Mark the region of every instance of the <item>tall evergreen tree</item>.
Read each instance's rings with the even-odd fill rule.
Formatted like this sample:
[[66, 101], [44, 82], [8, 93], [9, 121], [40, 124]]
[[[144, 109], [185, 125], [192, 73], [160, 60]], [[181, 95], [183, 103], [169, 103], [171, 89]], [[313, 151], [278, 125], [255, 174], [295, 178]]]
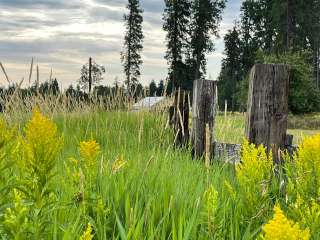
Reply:
[[226, 0], [195, 0], [192, 7], [193, 11], [193, 20], [191, 24], [192, 30], [191, 43], [193, 66], [194, 64], [195, 79], [197, 79], [204, 76], [206, 72], [206, 53], [214, 52], [214, 43], [211, 36], [218, 36], [218, 30], [219, 24], [222, 18], [222, 12], [225, 7]]
[[220, 104], [224, 104], [225, 99], [226, 101], [227, 99], [229, 110], [235, 111], [236, 99], [236, 87], [238, 83], [241, 79], [241, 72], [239, 66], [241, 66], [241, 57], [240, 59], [241, 50], [240, 33], [236, 26], [234, 26], [233, 29], [228, 31], [224, 38], [225, 46], [225, 50], [224, 52], [226, 56], [222, 62], [222, 69], [219, 78], [219, 92]]
[[157, 91], [157, 86], [154, 80], [152, 80], [149, 85], [149, 96], [154, 97], [156, 95]]
[[[302, 73], [291, 80], [291, 89], [290, 106], [293, 106], [293, 102], [301, 102], [297, 98], [301, 92], [307, 92], [310, 87], [310, 81], [306, 82], [308, 78], [303, 76], [310, 76], [305, 63], [314, 66], [314, 79], [313, 83], [319, 82], [319, 69], [320, 17], [320, 0], [259, 0], [255, 1], [249, 0], [244, 0], [241, 7], [240, 44], [240, 64], [230, 71], [229, 60], [234, 54], [226, 51], [227, 56], [222, 65], [222, 70], [220, 75], [221, 85], [226, 87], [232, 81], [230, 72], [240, 72], [240, 79], [244, 79], [238, 84], [237, 93], [238, 99], [241, 99], [242, 105], [246, 102], [245, 97], [248, 86], [247, 77], [250, 70], [255, 62], [266, 62], [266, 59], [272, 59], [273, 63], [285, 60], [282, 56], [286, 56], [291, 61], [287, 64], [294, 63], [293, 70]], [[225, 90], [225, 98], [230, 100], [232, 97], [232, 89]], [[227, 36], [225, 40], [227, 47], [230, 40]], [[309, 101], [309, 106], [315, 106]], [[279, 59], [276, 62], [276, 55]], [[291, 107], [291, 111], [295, 110]]]
[[125, 22], [126, 32], [124, 40], [124, 50], [121, 54], [121, 58], [124, 69], [124, 72], [126, 76], [126, 80], [127, 90], [129, 95], [131, 96], [135, 90], [139, 78], [141, 74], [140, 67], [143, 62], [141, 56], [141, 52], [143, 48], [143, 38], [144, 38], [142, 29], [143, 17], [142, 15], [143, 11], [140, 6], [139, 0], [128, 0], [127, 10], [128, 8], [129, 12], [124, 17]]
[[167, 49], [165, 57], [167, 59], [169, 66], [169, 79], [172, 83], [174, 89], [181, 88], [189, 88], [185, 85], [192, 85], [192, 80], [191, 83], [187, 81], [184, 75], [186, 69], [185, 58], [188, 43], [189, 33], [189, 27], [191, 12], [191, 4], [190, 0], [165, 0], [165, 8], [163, 17], [164, 23], [163, 28], [167, 33], [166, 37], [167, 43]]

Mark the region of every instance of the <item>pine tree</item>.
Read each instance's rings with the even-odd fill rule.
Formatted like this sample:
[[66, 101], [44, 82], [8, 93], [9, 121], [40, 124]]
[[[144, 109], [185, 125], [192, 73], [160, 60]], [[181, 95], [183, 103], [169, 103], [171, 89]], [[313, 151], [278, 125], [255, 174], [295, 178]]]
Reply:
[[128, 0], [127, 8], [130, 12], [124, 16], [125, 24], [126, 28], [126, 32], [124, 40], [124, 50], [121, 54], [121, 58], [124, 69], [124, 72], [126, 76], [126, 80], [127, 90], [130, 97], [134, 94], [138, 80], [141, 74], [140, 67], [143, 62], [141, 56], [141, 52], [143, 48], [143, 38], [144, 38], [142, 29], [143, 17], [142, 15], [143, 11], [140, 6], [139, 0]]
[[218, 37], [218, 30], [219, 24], [222, 18], [222, 12], [225, 7], [226, 0], [195, 0], [192, 7], [193, 13], [193, 20], [191, 24], [192, 28], [191, 44], [193, 65], [195, 74], [195, 79], [202, 77], [206, 74], [206, 53], [210, 53], [214, 51], [214, 43], [212, 39], [212, 35]]
[[153, 79], [149, 85], [149, 95], [150, 97], [154, 97], [156, 95], [157, 91], [157, 86], [154, 80]]
[[233, 29], [228, 31], [224, 38], [225, 46], [225, 50], [224, 52], [226, 56], [222, 62], [222, 69], [219, 78], [219, 91], [220, 103], [224, 105], [225, 99], [228, 103], [229, 108], [233, 111], [235, 110], [236, 100], [236, 87], [238, 83], [241, 79], [241, 71], [239, 67], [241, 64], [241, 60], [240, 56], [241, 52], [240, 33], [236, 26], [234, 26]]
[[[240, 72], [240, 82], [237, 89], [237, 99], [243, 99], [240, 101], [244, 104], [248, 87], [247, 77], [250, 70], [255, 62], [265, 62], [269, 55], [274, 62], [278, 58], [283, 61], [282, 55], [292, 60], [300, 59], [299, 64], [293, 66], [293, 71], [297, 71], [303, 73], [296, 77], [291, 82], [291, 91], [290, 106], [295, 102], [299, 102], [297, 97], [301, 91], [307, 91], [310, 84], [306, 82], [307, 78], [302, 76], [309, 75], [309, 71], [305, 66], [304, 62], [314, 67], [314, 84], [319, 81], [319, 66], [320, 21], [320, 0], [259, 0], [255, 1], [249, 0], [244, 0], [241, 9], [240, 40], [240, 63], [237, 70]], [[230, 68], [227, 59], [231, 58], [233, 53], [227, 53], [227, 56], [222, 65], [222, 70], [219, 78], [228, 82], [220, 83], [221, 85], [226, 84], [230, 81]], [[228, 89], [229, 93], [226, 93], [227, 99], [230, 95], [230, 89]], [[230, 39], [225, 39], [226, 45]], [[311, 107], [313, 102], [308, 100]], [[291, 107], [291, 111], [295, 110]]]
[[[184, 62], [187, 49], [189, 34], [189, 25], [191, 13], [191, 5], [190, 0], [165, 0], [165, 8], [163, 17], [164, 23], [163, 28], [167, 33], [166, 37], [167, 43], [167, 49], [165, 57], [167, 59], [169, 66], [169, 78], [172, 83], [174, 89], [182, 88], [184, 89], [189, 87], [185, 87], [186, 83], [186, 79], [183, 75], [185, 71], [186, 66]], [[192, 80], [191, 83], [192, 86]]]

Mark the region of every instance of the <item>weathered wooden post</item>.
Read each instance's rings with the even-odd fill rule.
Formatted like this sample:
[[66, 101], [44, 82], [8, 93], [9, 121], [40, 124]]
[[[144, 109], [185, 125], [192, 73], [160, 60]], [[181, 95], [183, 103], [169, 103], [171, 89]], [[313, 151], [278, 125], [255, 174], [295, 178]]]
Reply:
[[189, 92], [185, 91], [179, 89], [179, 90], [175, 91], [174, 94], [174, 104], [169, 110], [169, 115], [170, 123], [173, 127], [175, 136], [174, 143], [174, 145], [178, 147], [185, 146], [188, 144], [189, 140]]
[[281, 160], [279, 156], [279, 149], [285, 149], [287, 136], [286, 134], [287, 128], [288, 106], [289, 81], [290, 73], [290, 68], [286, 65], [262, 64], [256, 64], [252, 69], [250, 74], [248, 99], [247, 116], [245, 135], [249, 142], [258, 145], [262, 144], [266, 146], [268, 153], [271, 149], [273, 152], [273, 158], [275, 163], [279, 163]]
[[89, 82], [89, 94], [91, 94], [92, 82], [92, 59], [90, 56], [89, 61], [89, 80], [88, 78]]
[[[193, 90], [192, 118], [192, 134], [193, 154], [194, 158], [200, 158], [205, 156], [206, 150], [206, 145], [209, 150], [210, 154], [210, 159], [213, 155], [214, 145], [213, 129], [215, 120], [216, 104], [216, 87], [217, 85], [215, 81], [198, 79], [194, 81]], [[210, 136], [206, 136], [206, 126], [208, 126], [207, 133]], [[209, 142], [206, 143], [206, 137]]]

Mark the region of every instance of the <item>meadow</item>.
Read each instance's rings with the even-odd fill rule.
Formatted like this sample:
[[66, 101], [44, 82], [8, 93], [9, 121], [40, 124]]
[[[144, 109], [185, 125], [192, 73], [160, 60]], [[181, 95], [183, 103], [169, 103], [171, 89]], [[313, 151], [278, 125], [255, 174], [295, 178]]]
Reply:
[[33, 112], [3, 115], [0, 126], [0, 239], [149, 239], [170, 239], [174, 240], [193, 239], [275, 239], [276, 234], [284, 237], [276, 239], [320, 239], [320, 138], [319, 131], [315, 129], [290, 129], [295, 135], [295, 143], [300, 145], [299, 154], [290, 159], [287, 155], [284, 167], [275, 169], [262, 147], [256, 148], [243, 141], [244, 115], [238, 114], [217, 117], [216, 137], [218, 141], [244, 143], [242, 154], [242, 164], [235, 166], [224, 163], [222, 159], [215, 159], [209, 167], [202, 162], [192, 159], [189, 149], [175, 149], [172, 144], [173, 140], [171, 129], [167, 127], [167, 114], [150, 112], [105, 111], [87, 108], [82, 111], [51, 113], [43, 109], [34, 108]]

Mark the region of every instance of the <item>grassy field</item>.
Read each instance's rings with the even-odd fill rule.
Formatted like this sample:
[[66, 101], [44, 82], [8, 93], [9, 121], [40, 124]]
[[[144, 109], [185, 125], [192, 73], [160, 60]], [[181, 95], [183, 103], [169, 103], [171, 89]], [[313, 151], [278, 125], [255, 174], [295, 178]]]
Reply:
[[[270, 164], [272, 160], [266, 158], [261, 151], [249, 146], [245, 149], [243, 158], [244, 164], [241, 168], [217, 162], [206, 168], [202, 162], [192, 160], [191, 155], [187, 149], [172, 149], [172, 132], [164, 127], [167, 120], [165, 116], [151, 113], [107, 112], [92, 111], [91, 112], [60, 114], [52, 119], [57, 128], [57, 133], [53, 134], [54, 125], [50, 125], [50, 121], [39, 114], [30, 121], [31, 116], [26, 115], [18, 122], [10, 122], [10, 126], [16, 125], [16, 130], [1, 124], [0, 193], [0, 239], [7, 239], [173, 239], [255, 239], [264, 236], [268, 240], [268, 233], [263, 227], [273, 216], [274, 205], [281, 207], [287, 218], [300, 225], [288, 224], [284, 226], [289, 229], [291, 225], [296, 239], [320, 239], [319, 229], [320, 225], [319, 185], [314, 180], [320, 176], [320, 160], [313, 175], [304, 174], [306, 183], [297, 188], [297, 181], [304, 173], [289, 164], [285, 166], [289, 173], [285, 190], [281, 178], [273, 177]], [[230, 115], [226, 120], [222, 115], [217, 118], [216, 136], [219, 141], [243, 143], [244, 120], [242, 115]], [[318, 130], [289, 130], [295, 134], [296, 143], [303, 141], [301, 136], [316, 134]]]
[[[218, 141], [230, 143], [242, 143], [244, 138], [245, 118], [245, 114], [238, 113], [234, 114], [228, 113], [227, 117], [221, 114], [217, 116], [216, 123], [216, 132], [215, 134]], [[300, 143], [304, 138], [310, 136], [320, 133], [320, 115], [300, 116], [294, 116], [290, 115], [288, 121], [288, 134], [294, 135], [294, 144], [296, 145]]]

